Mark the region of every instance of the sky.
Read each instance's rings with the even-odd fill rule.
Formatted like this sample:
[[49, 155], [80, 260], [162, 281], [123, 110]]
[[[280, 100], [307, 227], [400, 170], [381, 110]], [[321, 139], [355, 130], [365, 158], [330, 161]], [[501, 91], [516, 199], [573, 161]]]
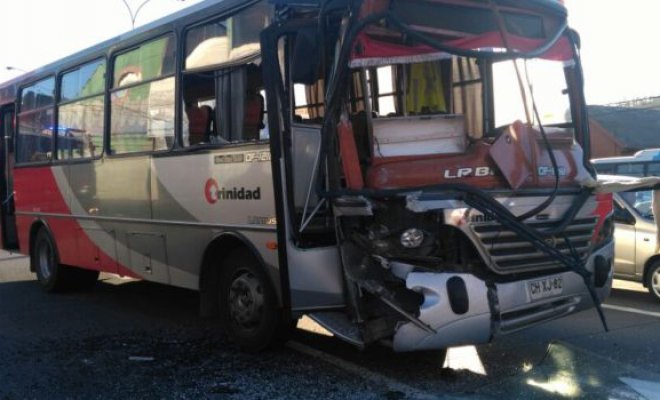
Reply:
[[[657, 17], [660, 13], [660, 0], [565, 0], [569, 13], [569, 24], [579, 31], [582, 39], [582, 58], [585, 75], [585, 91], [588, 104], [603, 104], [636, 98], [660, 95], [660, 55], [654, 42], [660, 37], [660, 24]], [[7, 71], [7, 66], [25, 70], [31, 70], [125, 32], [131, 30], [131, 19], [123, 0], [0, 0], [0, 83], [21, 74], [19, 70]], [[136, 27], [201, 1], [197, 0], [149, 0], [137, 15]], [[146, 0], [126, 0], [134, 11]]]
[[660, 23], [658, 19], [660, 12], [660, 0], [564, 0], [569, 12], [569, 24], [580, 33], [582, 45], [581, 55], [585, 79], [585, 92], [588, 104], [602, 104], [643, 97], [660, 96], [660, 53], [657, 48], [657, 41], [660, 36]]

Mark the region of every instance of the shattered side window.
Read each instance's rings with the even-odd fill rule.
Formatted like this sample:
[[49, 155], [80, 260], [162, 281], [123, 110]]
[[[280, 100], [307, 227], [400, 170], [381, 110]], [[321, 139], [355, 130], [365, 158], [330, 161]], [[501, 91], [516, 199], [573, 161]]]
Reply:
[[261, 31], [269, 25], [272, 13], [272, 8], [266, 1], [262, 1], [248, 8], [231, 17], [217, 20], [191, 29], [186, 33], [186, 50], [185, 69], [188, 70], [217, 65], [260, 53], [260, 43], [259, 36]]
[[116, 57], [114, 63], [114, 74], [113, 87], [116, 88], [129, 86], [141, 82], [149, 81], [154, 79], [173, 74], [175, 70], [174, 65], [174, 51], [175, 47], [174, 38], [171, 34], [146, 43], [137, 48], [121, 54]]
[[324, 99], [325, 87], [323, 80], [319, 80], [310, 85], [296, 83], [294, 86], [294, 110], [293, 121], [299, 123], [321, 124], [323, 120], [325, 109]]

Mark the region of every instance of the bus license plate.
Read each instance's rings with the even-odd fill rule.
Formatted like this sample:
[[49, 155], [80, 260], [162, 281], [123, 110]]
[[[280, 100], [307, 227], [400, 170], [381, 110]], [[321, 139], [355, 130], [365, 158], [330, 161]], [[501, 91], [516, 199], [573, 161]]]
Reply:
[[531, 280], [527, 282], [528, 289], [530, 296], [532, 300], [536, 300], [548, 297], [559, 295], [563, 292], [563, 280], [561, 276], [557, 276], [536, 280]]

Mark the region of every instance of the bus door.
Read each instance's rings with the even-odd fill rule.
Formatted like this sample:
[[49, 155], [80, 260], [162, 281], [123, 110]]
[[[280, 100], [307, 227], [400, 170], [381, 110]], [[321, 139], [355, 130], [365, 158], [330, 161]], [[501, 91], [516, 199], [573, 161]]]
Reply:
[[329, 203], [316, 195], [316, 184], [324, 174], [325, 162], [318, 158], [322, 140], [321, 129], [325, 110], [324, 99], [324, 78], [317, 72], [322, 69], [310, 54], [317, 54], [318, 49], [314, 34], [318, 23], [311, 20], [308, 24], [295, 23], [267, 28], [262, 35], [262, 55], [265, 72], [269, 128], [273, 166], [274, 184], [279, 196], [277, 221], [280, 249], [282, 285], [287, 290], [292, 311], [344, 308], [344, 284], [332, 215]]
[[2, 248], [7, 249], [17, 249], [18, 245], [14, 209], [13, 184], [13, 175], [14, 153], [13, 149], [14, 137], [14, 120], [15, 114], [13, 105], [11, 105], [0, 108], [0, 144], [0, 227], [2, 244]]

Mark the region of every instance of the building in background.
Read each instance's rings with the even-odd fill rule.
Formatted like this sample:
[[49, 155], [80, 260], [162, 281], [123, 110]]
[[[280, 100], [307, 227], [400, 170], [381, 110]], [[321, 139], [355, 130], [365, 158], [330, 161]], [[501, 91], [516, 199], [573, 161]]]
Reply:
[[593, 158], [600, 158], [627, 155], [631, 155], [641, 150], [660, 147], [660, 97], [649, 97], [651, 98], [638, 99], [606, 105], [598, 105], [588, 106], [590, 120], [591, 142], [591, 154]]

